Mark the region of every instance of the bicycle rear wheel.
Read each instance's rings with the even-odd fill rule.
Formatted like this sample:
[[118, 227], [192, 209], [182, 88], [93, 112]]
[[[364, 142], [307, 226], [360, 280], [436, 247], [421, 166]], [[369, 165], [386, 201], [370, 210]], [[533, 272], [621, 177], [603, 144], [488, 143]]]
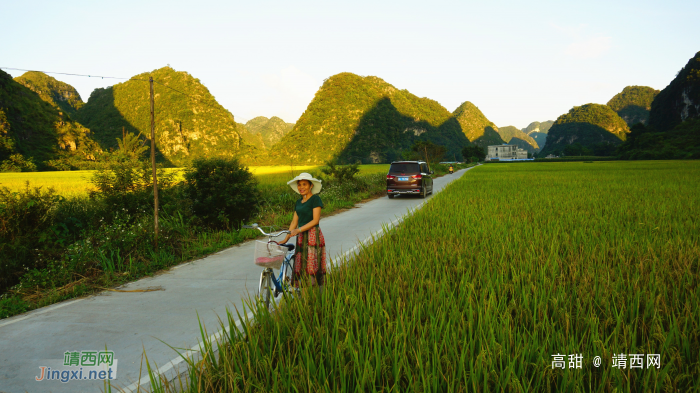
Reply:
[[262, 301], [265, 307], [269, 309], [271, 302], [271, 297], [273, 296], [274, 290], [272, 280], [272, 276], [273, 272], [267, 269], [262, 272], [260, 281], [260, 285], [258, 294], [258, 298]]

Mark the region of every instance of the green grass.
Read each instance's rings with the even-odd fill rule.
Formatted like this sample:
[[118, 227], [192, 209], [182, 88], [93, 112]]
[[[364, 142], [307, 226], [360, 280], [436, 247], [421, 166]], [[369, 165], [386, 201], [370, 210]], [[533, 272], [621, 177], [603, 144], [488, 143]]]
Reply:
[[[696, 380], [700, 372], [700, 301], [698, 268], [700, 263], [700, 161], [656, 162], [534, 163], [527, 165], [489, 165], [476, 168], [430, 200], [428, 204], [330, 275], [323, 296], [312, 290], [299, 300], [288, 302], [275, 314], [258, 308], [255, 324], [246, 323], [242, 331], [233, 331], [217, 354], [191, 366], [189, 392], [258, 391], [399, 392], [496, 391], [636, 391], [698, 391]], [[620, 370], [611, 366], [613, 354], [660, 354], [660, 368], [649, 368]], [[554, 354], [582, 354], [581, 369], [558, 369], [551, 368]], [[592, 365], [593, 356], [602, 356], [602, 365], [597, 368]], [[236, 318], [229, 316], [230, 327]]]

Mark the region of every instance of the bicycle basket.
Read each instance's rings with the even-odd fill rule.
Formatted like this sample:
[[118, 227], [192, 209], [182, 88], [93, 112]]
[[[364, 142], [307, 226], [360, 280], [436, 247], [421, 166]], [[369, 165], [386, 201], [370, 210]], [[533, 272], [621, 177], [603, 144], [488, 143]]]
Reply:
[[261, 267], [267, 268], [280, 269], [282, 265], [285, 256], [288, 251], [288, 248], [280, 246], [274, 243], [270, 243], [261, 241], [256, 241], [254, 258], [255, 256], [255, 264]]

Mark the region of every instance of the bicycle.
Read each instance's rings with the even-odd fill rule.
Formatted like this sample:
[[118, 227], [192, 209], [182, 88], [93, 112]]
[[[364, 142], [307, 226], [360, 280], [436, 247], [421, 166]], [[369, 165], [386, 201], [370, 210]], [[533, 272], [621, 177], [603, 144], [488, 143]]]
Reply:
[[[253, 229], [259, 230], [263, 235], [268, 236], [268, 242], [256, 241], [255, 260], [255, 264], [264, 268], [261, 274], [257, 298], [264, 303], [266, 308], [270, 309], [271, 297], [275, 298], [280, 294], [291, 292], [291, 278], [287, 274], [288, 269], [293, 275], [293, 266], [291, 262], [295, 254], [295, 246], [289, 243], [279, 244], [272, 239], [283, 234], [289, 234], [291, 231], [285, 230], [275, 233], [266, 233], [257, 223], [250, 225], [243, 225], [242, 228]], [[273, 269], [279, 269], [280, 273], [278, 278], [275, 277]], [[294, 288], [294, 293], [298, 292], [298, 289]]]

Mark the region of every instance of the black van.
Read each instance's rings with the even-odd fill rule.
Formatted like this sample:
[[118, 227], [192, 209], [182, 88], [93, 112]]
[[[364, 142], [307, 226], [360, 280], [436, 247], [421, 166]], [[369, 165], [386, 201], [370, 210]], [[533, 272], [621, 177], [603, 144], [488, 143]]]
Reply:
[[387, 196], [392, 199], [395, 195], [402, 194], [406, 194], [419, 195], [424, 198], [433, 192], [433, 180], [432, 176], [434, 172], [430, 171], [427, 163], [423, 161], [397, 161], [391, 163], [389, 171], [387, 175]]

